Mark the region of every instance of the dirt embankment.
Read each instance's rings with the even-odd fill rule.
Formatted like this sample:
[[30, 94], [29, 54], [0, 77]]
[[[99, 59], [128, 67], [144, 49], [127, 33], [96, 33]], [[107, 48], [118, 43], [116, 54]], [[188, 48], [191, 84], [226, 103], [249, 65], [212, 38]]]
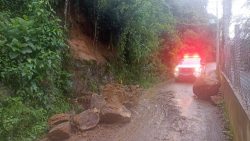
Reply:
[[79, 12], [72, 4], [70, 9], [71, 9], [68, 13], [68, 28], [69, 34], [68, 43], [72, 56], [72, 57], [68, 66], [69, 70], [71, 71], [73, 75], [72, 80], [73, 78], [73, 89], [72, 87], [74, 97], [85, 96], [89, 94], [89, 92], [99, 92], [101, 86], [110, 83], [114, 83], [114, 75], [109, 70], [108, 64], [107, 62], [112, 59], [115, 55], [115, 50], [108, 46], [98, 41], [97, 40], [99, 36], [93, 37], [94, 33], [89, 21], [85, 18], [84, 13]]
[[101, 64], [105, 63], [107, 58], [109, 58], [113, 55], [115, 51], [97, 40], [98, 36], [92, 38], [92, 33], [93, 35], [94, 31], [92, 31], [92, 28], [87, 20], [83, 14], [76, 10], [72, 10], [70, 11], [69, 30], [69, 37], [68, 42], [69, 46], [74, 58], [80, 60], [90, 61], [94, 61]]

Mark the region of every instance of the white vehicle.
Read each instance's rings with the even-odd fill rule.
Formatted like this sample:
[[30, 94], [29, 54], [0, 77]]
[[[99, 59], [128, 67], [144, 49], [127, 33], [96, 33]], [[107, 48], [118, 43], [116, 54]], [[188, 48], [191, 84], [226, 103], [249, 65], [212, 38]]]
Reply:
[[175, 72], [174, 73], [175, 77], [177, 80], [181, 78], [196, 78], [200, 77], [203, 71], [203, 67], [201, 63], [201, 59], [199, 55], [192, 55], [194, 56], [185, 55], [184, 57], [175, 68]]

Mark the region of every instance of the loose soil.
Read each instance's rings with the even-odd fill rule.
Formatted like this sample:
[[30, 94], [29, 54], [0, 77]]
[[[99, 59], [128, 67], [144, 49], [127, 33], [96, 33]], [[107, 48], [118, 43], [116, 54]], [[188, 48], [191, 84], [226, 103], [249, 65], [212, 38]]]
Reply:
[[74, 59], [84, 61], [82, 60], [89, 61], [94, 61], [98, 63], [99, 64], [105, 64], [107, 60], [105, 59], [111, 58], [115, 53], [114, 49], [112, 49], [109, 45], [105, 45], [98, 41], [93, 37], [90, 37], [92, 36], [88, 34], [93, 32], [94, 31], [90, 31], [91, 27], [88, 22], [84, 15], [81, 15], [76, 9], [71, 11], [71, 15], [72, 17], [70, 21], [69, 35], [68, 44], [70, 46], [70, 50], [72, 55]]

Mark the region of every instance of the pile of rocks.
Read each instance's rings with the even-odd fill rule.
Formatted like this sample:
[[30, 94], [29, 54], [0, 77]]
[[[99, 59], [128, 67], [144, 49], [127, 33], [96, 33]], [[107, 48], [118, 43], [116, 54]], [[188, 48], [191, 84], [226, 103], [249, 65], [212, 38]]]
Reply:
[[125, 123], [131, 121], [131, 113], [125, 105], [129, 105], [128, 107], [134, 104], [136, 100], [133, 97], [139, 94], [141, 91], [138, 86], [131, 86], [127, 87], [117, 84], [107, 85], [102, 89], [101, 95], [96, 94], [92, 94], [90, 101], [90, 109], [82, 112], [78, 114], [66, 114], [68, 113], [53, 115], [48, 121], [49, 126], [50, 130], [47, 136], [47, 141], [62, 141], [69, 140], [72, 135], [78, 132], [82, 132], [93, 129], [100, 123], [112, 124], [113, 123]]
[[100, 120], [99, 114], [97, 110], [95, 109], [90, 109], [92, 110], [87, 110], [79, 114], [74, 115], [66, 114], [68, 113], [55, 115], [50, 118], [48, 122], [50, 128], [51, 128], [47, 136], [47, 140], [50, 141], [64, 141], [70, 139], [71, 136], [75, 133], [79, 131], [86, 131], [96, 127]]

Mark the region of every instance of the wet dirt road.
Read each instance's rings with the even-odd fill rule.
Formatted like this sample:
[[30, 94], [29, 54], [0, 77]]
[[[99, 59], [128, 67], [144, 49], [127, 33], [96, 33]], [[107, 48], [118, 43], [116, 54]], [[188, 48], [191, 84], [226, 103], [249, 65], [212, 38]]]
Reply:
[[225, 141], [225, 137], [223, 133], [223, 126], [222, 115], [219, 109], [215, 106], [208, 102], [196, 99], [193, 95], [192, 88], [192, 84], [188, 83], [183, 83], [167, 82], [159, 84], [153, 88], [147, 90], [141, 98], [139, 105], [135, 108], [131, 109], [133, 117], [131, 122], [127, 124], [123, 124], [107, 125], [101, 124], [94, 130], [84, 133], [83, 138], [89, 141]]
[[186, 124], [188, 125], [186, 129], [184, 129], [189, 131], [188, 134], [183, 134], [183, 138], [180, 139], [183, 141], [192, 141], [190, 140], [197, 141], [226, 141], [225, 137], [223, 133], [223, 117], [221, 112], [217, 107], [213, 105], [209, 102], [203, 101], [196, 98], [195, 97], [192, 92], [192, 84], [184, 83], [177, 83], [179, 84], [174, 84], [170, 85], [170, 89], [174, 91], [175, 93], [175, 100], [178, 106], [180, 111], [180, 115], [186, 118]]

